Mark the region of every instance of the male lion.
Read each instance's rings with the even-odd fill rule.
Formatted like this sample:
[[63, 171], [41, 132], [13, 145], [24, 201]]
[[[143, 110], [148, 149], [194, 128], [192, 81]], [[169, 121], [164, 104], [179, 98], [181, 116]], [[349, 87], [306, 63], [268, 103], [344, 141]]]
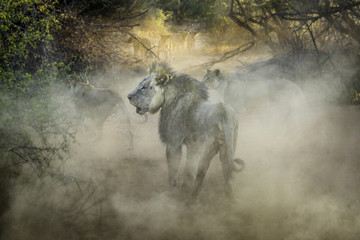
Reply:
[[[153, 63], [149, 69], [149, 75], [143, 80], [139, 84], [128, 96], [131, 104], [135, 106], [137, 114], [143, 114], [147, 112], [155, 113], [160, 110], [159, 131], [161, 140], [166, 146], [166, 153], [170, 186], [173, 187], [181, 185], [175, 179], [178, 172], [182, 151], [182, 145], [186, 145], [187, 151], [187, 160], [185, 169], [187, 177], [190, 177], [191, 185], [188, 187], [188, 181], [181, 186], [190, 189], [192, 197], [197, 196], [199, 192], [204, 178], [213, 157], [219, 152], [225, 181], [225, 192], [227, 196], [232, 197], [232, 191], [230, 183], [232, 171], [240, 172], [244, 166], [244, 162], [239, 159], [234, 159], [234, 154], [237, 135], [237, 122], [231, 110], [225, 105], [221, 103], [212, 103], [208, 101], [208, 94], [206, 86], [202, 83], [187, 75], [175, 73], [166, 63]], [[235, 163], [237, 163], [241, 166], [238, 168]], [[195, 172], [192, 171], [197, 164]]]

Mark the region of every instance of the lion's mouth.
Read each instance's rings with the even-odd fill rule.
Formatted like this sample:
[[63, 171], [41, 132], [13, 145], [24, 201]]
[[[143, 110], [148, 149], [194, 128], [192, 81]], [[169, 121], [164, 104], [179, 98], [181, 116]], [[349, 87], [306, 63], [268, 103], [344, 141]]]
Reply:
[[148, 108], [144, 108], [136, 107], [136, 113], [137, 113], [141, 115], [145, 114], [148, 110]]

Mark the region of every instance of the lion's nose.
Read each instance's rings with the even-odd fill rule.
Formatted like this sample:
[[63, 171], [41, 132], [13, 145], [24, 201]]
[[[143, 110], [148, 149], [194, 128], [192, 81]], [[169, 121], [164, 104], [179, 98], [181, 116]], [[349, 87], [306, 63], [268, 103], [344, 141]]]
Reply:
[[128, 95], [128, 99], [131, 100], [133, 96], [131, 93], [129, 94]]

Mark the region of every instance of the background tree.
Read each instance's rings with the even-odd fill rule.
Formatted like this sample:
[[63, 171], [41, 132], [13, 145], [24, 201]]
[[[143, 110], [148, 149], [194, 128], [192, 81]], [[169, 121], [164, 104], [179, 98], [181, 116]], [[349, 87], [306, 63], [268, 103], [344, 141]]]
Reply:
[[197, 0], [193, 1], [187, 0], [174, 0], [168, 1], [164, 0], [154, 1], [153, 6], [159, 8], [167, 12], [171, 12], [172, 16], [170, 19], [174, 25], [181, 25], [187, 23], [192, 23], [200, 21], [208, 20], [209, 15], [213, 12], [213, 8], [216, 0], [207, 0], [203, 1]]
[[288, 49], [297, 49], [311, 46], [317, 51], [321, 48], [326, 48], [325, 44], [333, 41], [324, 41], [324, 39], [335, 38], [337, 44], [345, 40], [345, 44], [349, 42], [347, 35], [351, 33], [352, 40], [359, 43], [359, 8], [360, 2], [353, 0], [342, 1], [334, 0], [327, 0], [321, 1], [317, 0], [295, 1], [280, 1], [269, 0], [263, 1], [231, 0], [230, 16], [237, 25], [251, 33], [254, 38], [263, 42], [276, 52], [285, 47]]

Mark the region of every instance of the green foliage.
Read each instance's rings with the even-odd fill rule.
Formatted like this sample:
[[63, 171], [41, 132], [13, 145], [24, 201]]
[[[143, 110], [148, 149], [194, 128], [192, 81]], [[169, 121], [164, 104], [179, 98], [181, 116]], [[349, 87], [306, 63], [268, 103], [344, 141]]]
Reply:
[[182, 24], [191, 22], [202, 21], [207, 21], [214, 11], [217, 1], [215, 0], [195, 0], [191, 1], [183, 0], [171, 0], [169, 1], [165, 0], [161, 0], [155, 2], [154, 6], [161, 9], [165, 11], [171, 12], [173, 17], [172, 19], [175, 24]]
[[93, 16], [106, 15], [110, 15], [115, 14], [120, 12], [124, 14], [128, 13], [128, 9], [131, 7], [134, 2], [134, 0], [81, 0], [83, 1], [79, 1], [82, 5], [83, 11], [82, 9], [82, 14], [84, 15]]
[[141, 21], [141, 23], [140, 24], [142, 29], [146, 29], [146, 31], [150, 31], [157, 32], [157, 31], [162, 32], [166, 32], [167, 30], [165, 22], [169, 17], [170, 16], [169, 14], [165, 14], [163, 10], [159, 9], [151, 9], [148, 14], [145, 15]]
[[69, 148], [69, 143], [73, 141], [72, 122], [63, 111], [61, 106], [67, 102], [64, 98], [59, 102], [51, 90], [59, 87], [59, 79], [65, 79], [69, 70], [69, 66], [61, 62], [56, 62], [51, 59], [51, 53], [50, 44], [53, 40], [53, 33], [60, 28], [59, 21], [64, 15], [57, 14], [56, 7], [57, 1], [25, 0], [0, 0], [0, 35], [1, 41], [0, 52], [0, 156], [1, 162], [0, 169], [19, 170], [19, 166], [24, 164], [34, 170], [39, 176], [52, 167], [52, 161], [62, 158]]
[[[13, 184], [21, 185], [26, 189], [34, 185], [28, 179], [38, 179], [41, 183], [46, 178], [51, 178], [57, 183], [66, 181], [62, 168], [63, 160], [67, 158], [70, 147], [75, 141], [75, 136], [73, 111], [69, 95], [64, 93], [68, 90], [65, 85], [70, 80], [82, 77], [81, 73], [73, 71], [74, 66], [84, 58], [76, 56], [69, 60], [64, 58], [64, 54], [55, 51], [57, 33], [62, 29], [66, 15], [62, 13], [57, 0], [0, 0], [0, 206], [0, 215], [9, 210]], [[0, 225], [6, 221], [0, 218]], [[26, 180], [20, 183], [18, 179]], [[0, 236], [2, 227], [0, 226]]]
[[0, 83], [2, 88], [23, 88], [23, 82], [28, 82], [31, 74], [36, 72], [46, 59], [46, 57], [50, 51], [49, 47], [49, 43], [53, 38], [52, 32], [58, 29], [60, 25], [55, 10], [56, 1], [26, 0], [15, 0], [11, 1], [5, 0], [1, 0], [0, 4], [1, 8], [0, 15], [0, 38], [1, 42], [0, 49]]

